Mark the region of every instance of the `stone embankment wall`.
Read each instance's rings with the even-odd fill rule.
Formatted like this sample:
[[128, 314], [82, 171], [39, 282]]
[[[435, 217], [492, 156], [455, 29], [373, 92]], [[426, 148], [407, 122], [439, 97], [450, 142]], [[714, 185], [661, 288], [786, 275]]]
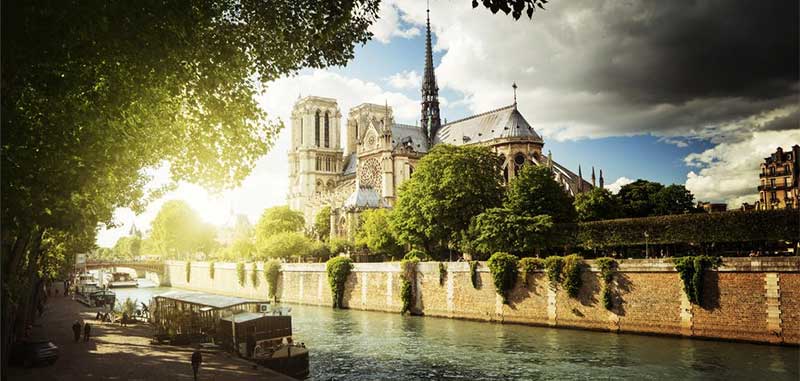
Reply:
[[[593, 266], [582, 274], [583, 283], [577, 298], [571, 298], [559, 287], [551, 287], [544, 272], [538, 272], [519, 282], [510, 295], [508, 304], [504, 304], [495, 291], [486, 263], [480, 263], [478, 288], [473, 287], [468, 263], [445, 263], [447, 275], [440, 285], [438, 261], [418, 264], [415, 288], [415, 310], [422, 315], [486, 321], [621, 332], [657, 334], [795, 345], [800, 344], [800, 257], [778, 258], [727, 258], [719, 269], [705, 274], [702, 306], [690, 304], [674, 266], [667, 260], [621, 260], [612, 287], [615, 307], [610, 311], [605, 309], [600, 301], [601, 286], [598, 269]], [[402, 304], [400, 293], [402, 282], [400, 264], [396, 263], [357, 263], [345, 286], [344, 305], [353, 309], [399, 312]], [[267, 287], [260, 263], [256, 266], [259, 282], [255, 288], [251, 281], [252, 264], [247, 265], [245, 286], [239, 284], [235, 263], [216, 263], [214, 280], [210, 278], [208, 262], [192, 263], [191, 280], [186, 283], [185, 262], [173, 261], [167, 264], [167, 272], [173, 287], [267, 300]], [[316, 264], [283, 264], [278, 293], [283, 302], [329, 306], [333, 303], [324, 263]]]

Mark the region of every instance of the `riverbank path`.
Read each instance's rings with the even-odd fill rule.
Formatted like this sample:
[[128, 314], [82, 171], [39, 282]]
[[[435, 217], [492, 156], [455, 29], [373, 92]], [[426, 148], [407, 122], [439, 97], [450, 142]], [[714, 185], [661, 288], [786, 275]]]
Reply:
[[[172, 380], [189, 381], [193, 380], [190, 358], [195, 348], [150, 344], [151, 329], [144, 323], [122, 327], [118, 324], [101, 322], [94, 320], [95, 311], [68, 297], [50, 297], [44, 314], [33, 328], [33, 337], [47, 337], [60, 348], [60, 359], [52, 365], [29, 368], [12, 367], [8, 370], [9, 381], [42, 381], [57, 380], [61, 381], [84, 380]], [[229, 380], [261, 380], [290, 381], [294, 379], [222, 352], [204, 352], [202, 366], [199, 372], [198, 380], [224, 381]], [[71, 326], [76, 319], [92, 324], [90, 342], [73, 342]]]

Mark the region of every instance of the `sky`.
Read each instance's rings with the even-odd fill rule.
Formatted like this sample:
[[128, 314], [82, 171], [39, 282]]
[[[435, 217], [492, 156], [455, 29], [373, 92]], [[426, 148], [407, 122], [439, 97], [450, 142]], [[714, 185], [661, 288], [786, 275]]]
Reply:
[[[800, 144], [800, 75], [798, 1], [754, 2], [742, 0], [677, 2], [653, 0], [604, 1], [590, 0], [553, 0], [531, 20], [493, 14], [482, 7], [473, 9], [468, 0], [431, 0], [430, 4], [436, 78], [440, 89], [441, 116], [451, 121], [513, 103], [512, 82], [517, 84], [518, 107], [530, 124], [542, 135], [555, 160], [576, 172], [579, 164], [587, 178], [592, 166], [603, 170], [608, 188], [617, 192], [620, 186], [640, 178], [667, 184], [684, 184], [698, 200], [724, 202], [731, 207], [757, 200], [758, 164], [777, 148]], [[354, 59], [343, 67], [301, 71], [268, 84], [258, 101], [272, 118], [288, 121], [293, 104], [299, 96], [313, 95], [336, 98], [344, 119], [350, 108], [364, 102], [391, 105], [397, 123], [418, 124], [420, 83], [424, 64], [425, 2], [418, 0], [384, 0], [376, 23], [371, 28], [373, 40], [356, 48]], [[208, 224], [224, 225], [236, 214], [245, 214], [254, 224], [265, 208], [287, 203], [289, 126], [285, 126], [271, 150], [260, 159], [250, 176], [235, 188], [213, 195], [197, 185], [184, 183], [137, 215], [127, 208], [115, 211], [115, 228], [101, 229], [96, 243], [109, 248], [135, 224], [146, 232], [163, 202], [172, 199], [185, 199]], [[153, 184], [166, 181], [168, 168], [152, 168]]]

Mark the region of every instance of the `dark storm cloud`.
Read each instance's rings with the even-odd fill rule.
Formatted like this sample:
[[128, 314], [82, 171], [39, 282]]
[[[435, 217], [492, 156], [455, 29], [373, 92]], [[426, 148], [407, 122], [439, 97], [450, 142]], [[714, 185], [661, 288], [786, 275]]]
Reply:
[[584, 69], [580, 81], [595, 91], [605, 91], [619, 94], [630, 101], [646, 103], [679, 103], [699, 98], [743, 97], [756, 100], [782, 97], [797, 93], [797, 85], [800, 75], [798, 67], [800, 46], [797, 0], [755, 1], [682, 1], [647, 0], [639, 2], [626, 3], [625, 7], [604, 8], [600, 12], [601, 22], [605, 23], [605, 43], [593, 46], [592, 61]]

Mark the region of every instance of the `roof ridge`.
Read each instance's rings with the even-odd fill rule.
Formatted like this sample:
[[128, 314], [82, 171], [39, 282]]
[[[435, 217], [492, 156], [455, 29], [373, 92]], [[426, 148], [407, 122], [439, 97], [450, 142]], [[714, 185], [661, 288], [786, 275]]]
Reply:
[[504, 106], [499, 108], [488, 111], [470, 116], [464, 118], [449, 122], [447, 123], [442, 126], [446, 126], [461, 122], [467, 120], [479, 117], [499, 111], [510, 108], [512, 108], [515, 106], [512, 104], [510, 105]]

